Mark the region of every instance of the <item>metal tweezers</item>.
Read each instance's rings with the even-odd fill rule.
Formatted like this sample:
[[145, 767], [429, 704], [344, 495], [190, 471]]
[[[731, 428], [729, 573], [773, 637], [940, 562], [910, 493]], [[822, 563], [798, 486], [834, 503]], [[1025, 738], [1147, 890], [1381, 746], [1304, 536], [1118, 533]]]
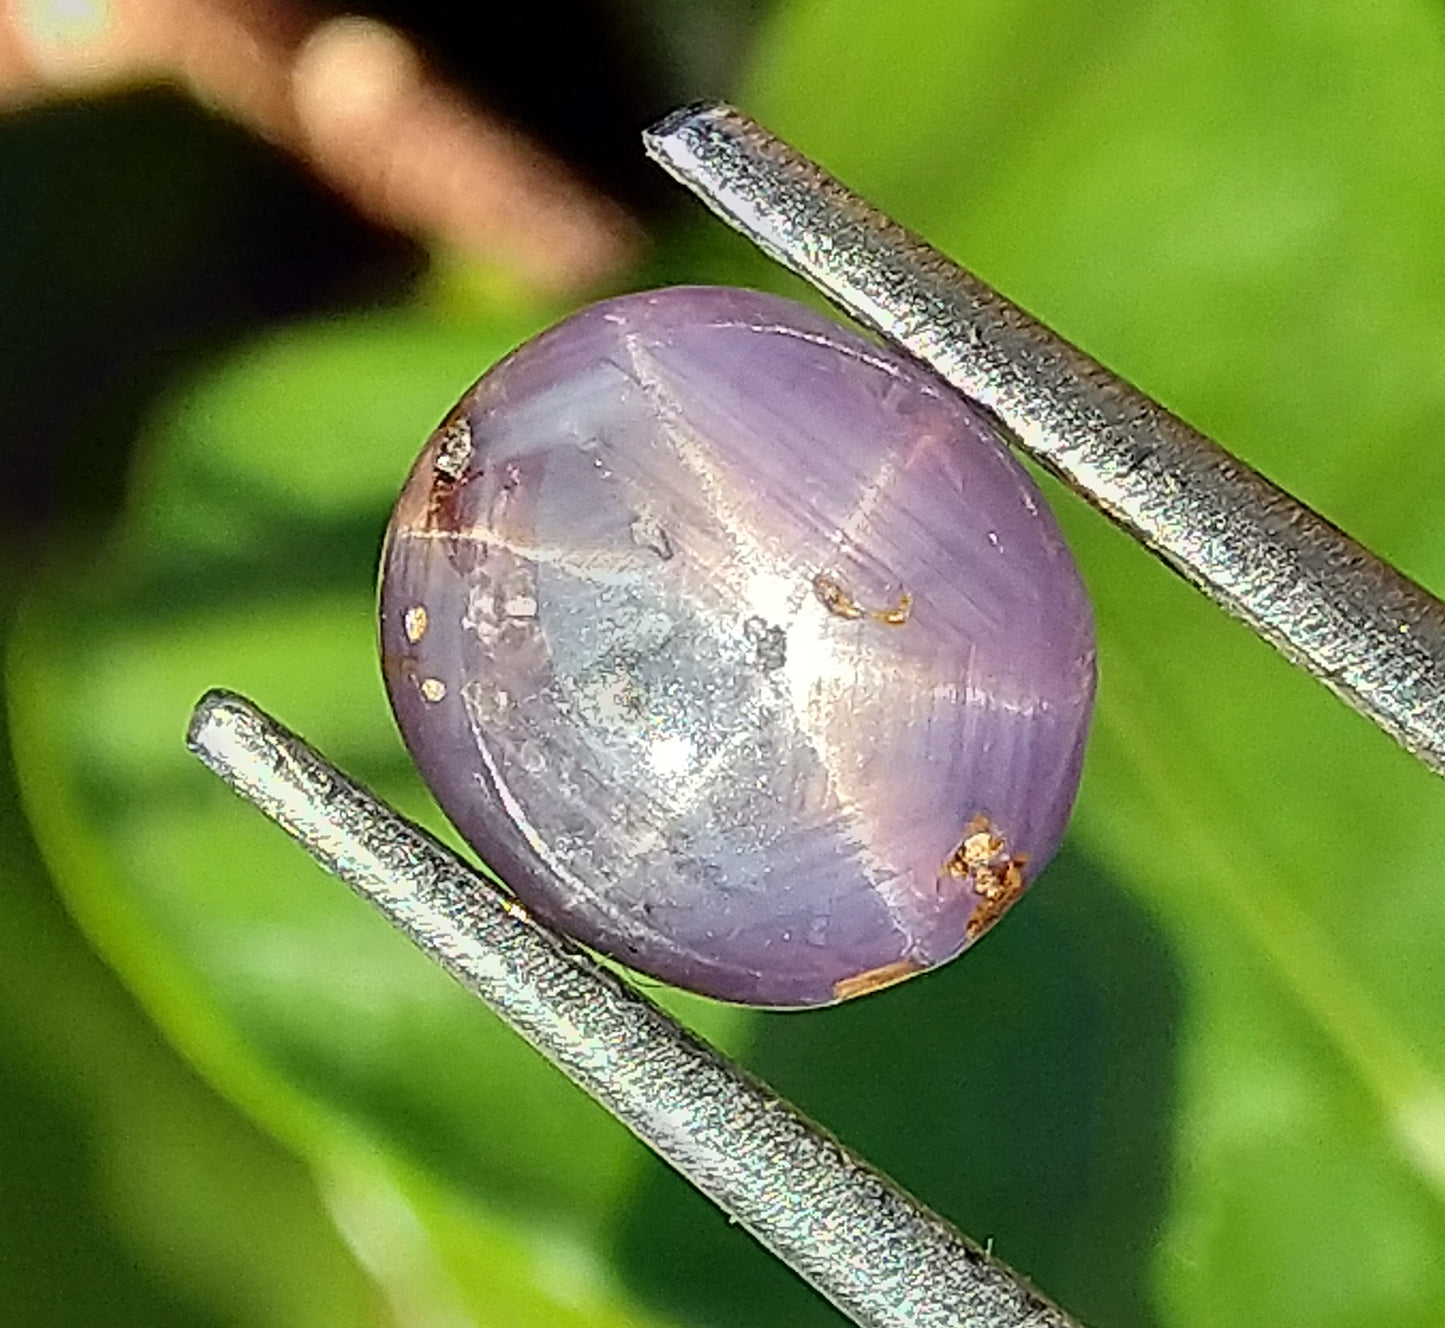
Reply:
[[[858, 197], [807, 159], [734, 108], [707, 104], [678, 111], [643, 135], [647, 152], [724, 219], [863, 323], [991, 411], [1023, 450], [1434, 769], [1445, 774], [1445, 604]], [[873, 1328], [1052, 1328], [1075, 1322], [1022, 1280], [567, 940], [545, 929], [473, 868], [328, 764], [319, 754], [238, 695], [212, 691], [195, 709], [188, 743], [201, 760], [297, 839], [321, 864], [366, 897], [430, 956], [855, 1323]]]

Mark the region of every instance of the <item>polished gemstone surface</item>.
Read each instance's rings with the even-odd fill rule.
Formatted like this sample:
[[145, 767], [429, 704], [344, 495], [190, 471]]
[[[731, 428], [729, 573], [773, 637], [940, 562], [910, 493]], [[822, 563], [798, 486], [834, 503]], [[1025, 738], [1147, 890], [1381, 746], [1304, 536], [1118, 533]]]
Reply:
[[811, 1006], [862, 993], [953, 957], [1000, 918], [1057, 848], [1075, 795], [1094, 688], [1093, 617], [1072, 558], [1034, 483], [1008, 453], [987, 418], [920, 368], [790, 300], [729, 288], [679, 288], [624, 297], [588, 308], [514, 352], [471, 389], [420, 453], [394, 514], [382, 565], [381, 634], [385, 678], [403, 734], [427, 782], [462, 834], [537, 916], [636, 969], [723, 1000]]

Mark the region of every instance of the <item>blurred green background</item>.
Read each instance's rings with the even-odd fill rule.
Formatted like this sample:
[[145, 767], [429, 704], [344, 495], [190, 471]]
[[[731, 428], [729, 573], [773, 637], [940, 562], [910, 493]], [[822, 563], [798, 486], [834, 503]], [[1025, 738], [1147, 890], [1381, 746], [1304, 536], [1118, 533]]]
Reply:
[[[566, 308], [365, 224], [291, 162], [169, 92], [153, 91], [29, 109], [0, 120], [0, 495], [8, 761], [0, 772], [0, 1322], [33, 1325], [703, 1328], [834, 1325], [841, 1321], [191, 760], [181, 746], [189, 706], [208, 685], [242, 689], [396, 804], [441, 829], [395, 737], [372, 653], [374, 564], [388, 507], [421, 440], [475, 375]], [[1098, 605], [1101, 699], [1079, 810], [1064, 852], [1005, 925], [961, 963], [834, 1011], [770, 1016], [658, 992], [685, 1017], [1095, 1328], [1428, 1326], [1445, 1322], [1445, 787], [1066, 494], [1050, 489]], [[1445, 573], [1445, 9], [1436, 2], [1039, 0], [536, 0], [524, 9], [393, 3], [384, 10], [450, 71], [643, 218], [652, 247], [616, 287], [713, 280], [796, 289], [643, 164], [638, 129], [678, 102], [725, 93], [1008, 293], [1438, 591]]]

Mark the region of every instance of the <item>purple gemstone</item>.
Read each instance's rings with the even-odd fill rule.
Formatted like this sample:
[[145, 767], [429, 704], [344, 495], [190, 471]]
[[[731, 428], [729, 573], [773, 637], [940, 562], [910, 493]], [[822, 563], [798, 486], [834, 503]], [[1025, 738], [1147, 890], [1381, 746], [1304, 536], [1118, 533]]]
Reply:
[[456, 827], [537, 916], [640, 971], [720, 999], [768, 1005], [823, 1005], [949, 960], [995, 922], [1057, 848], [1075, 795], [1094, 688], [1093, 618], [1076, 567], [1038, 490], [982, 415], [924, 370], [791, 301], [739, 289], [681, 288], [624, 297], [588, 308], [519, 349], [472, 388], [422, 451], [396, 507], [384, 556], [380, 620], [384, 673], [401, 730], [425, 778]]

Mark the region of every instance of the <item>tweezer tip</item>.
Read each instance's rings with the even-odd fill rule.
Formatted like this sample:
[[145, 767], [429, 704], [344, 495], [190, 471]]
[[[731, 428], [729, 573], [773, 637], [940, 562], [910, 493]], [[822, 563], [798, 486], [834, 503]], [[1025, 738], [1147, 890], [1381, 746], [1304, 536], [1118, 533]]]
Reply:
[[642, 136], [644, 147], [650, 156], [658, 158], [667, 142], [675, 138], [688, 126], [700, 121], [720, 118], [737, 112], [725, 102], [700, 100], [683, 106], [671, 112], [643, 131]]
[[214, 747], [213, 735], [218, 725], [226, 724], [240, 714], [249, 713], [253, 707], [236, 692], [221, 688], [214, 688], [207, 691], [195, 705], [188, 724], [186, 742], [189, 750], [204, 760]]

